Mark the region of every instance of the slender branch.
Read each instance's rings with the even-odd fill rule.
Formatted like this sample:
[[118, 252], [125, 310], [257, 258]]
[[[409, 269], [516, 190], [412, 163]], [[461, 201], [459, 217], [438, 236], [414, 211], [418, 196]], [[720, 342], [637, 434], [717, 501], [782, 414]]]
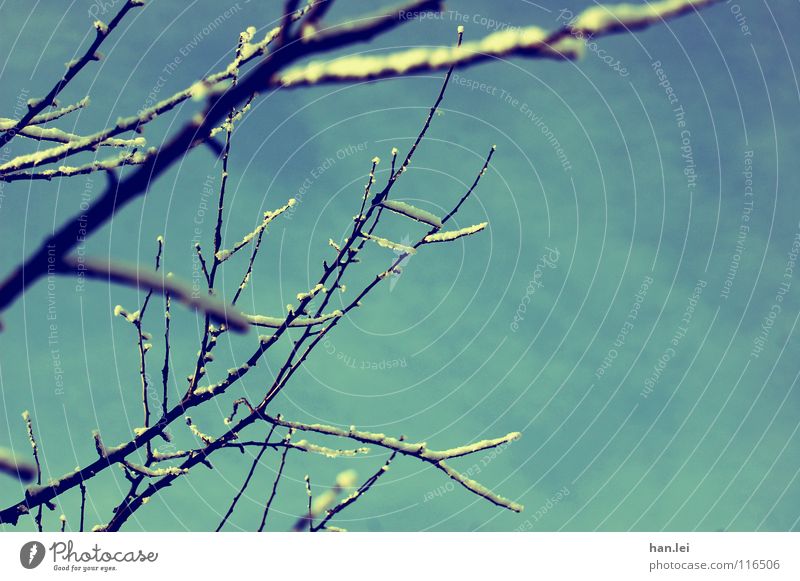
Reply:
[[[370, 448], [364, 447], [352, 449], [335, 449], [311, 443], [305, 440], [295, 442], [269, 442], [265, 448], [276, 450], [286, 448], [303, 452], [312, 453], [329, 458], [351, 457], [368, 453]], [[154, 449], [153, 459], [155, 463], [190, 457], [201, 453], [206, 447], [188, 450], [179, 450], [163, 454]], [[218, 449], [235, 449], [241, 452], [246, 448], [251, 447], [264, 448], [264, 441], [230, 441], [221, 443]]]
[[[263, 532], [266, 522], [266, 520], [275, 497], [277, 493], [278, 486], [281, 479], [286, 462], [287, 455], [290, 447], [286, 447], [282, 453], [279, 468], [275, 479], [272, 488], [270, 495], [265, 505], [265, 507], [259, 527], [257, 532]], [[288, 443], [292, 436], [293, 432], [291, 429], [283, 441]]]
[[[233, 129], [234, 119], [237, 115], [236, 107], [232, 106], [228, 113], [226, 122], [223, 126], [225, 131], [225, 143], [221, 154], [222, 158], [221, 181], [218, 196], [217, 218], [214, 233], [211, 267], [208, 270], [198, 243], [196, 247], [207, 282], [208, 294], [213, 296], [216, 273], [221, 261], [219, 255], [222, 245], [222, 227], [224, 219], [224, 204], [226, 188], [229, 174], [228, 167]], [[206, 314], [204, 324], [204, 331], [194, 371], [189, 378], [187, 393], [193, 393], [204, 373], [205, 365], [216, 340], [211, 335], [211, 318]], [[236, 51], [236, 57], [234, 62], [238, 62], [241, 56], [244, 43], [252, 39], [253, 32], [249, 29], [240, 35]], [[232, 85], [235, 89], [239, 76], [239, 71], [238, 67], [233, 71]], [[252, 97], [244, 107], [249, 107]]]
[[427, 235], [423, 238], [422, 243], [426, 244], [446, 242], [451, 242], [463, 237], [475, 234], [484, 230], [488, 224], [488, 222], [484, 222], [478, 224], [451, 231], [441, 231], [432, 233]]
[[153, 469], [143, 465], [140, 465], [127, 461], [122, 464], [132, 472], [141, 476], [152, 478], [156, 478], [167, 475], [175, 475], [185, 473], [185, 470], [177, 467], [169, 467]]
[[171, 298], [169, 290], [166, 290], [164, 294], [165, 310], [164, 318], [165, 322], [165, 327], [164, 340], [165, 350], [164, 361], [162, 369], [162, 386], [163, 390], [162, 397], [162, 416], [166, 416], [168, 409], [168, 397], [169, 369], [171, 345], [170, 340], [171, 318]]
[[122, 153], [118, 156], [103, 160], [98, 160], [74, 167], [62, 165], [56, 169], [49, 169], [38, 172], [19, 172], [7, 174], [0, 174], [0, 182], [10, 182], [28, 180], [39, 180], [50, 181], [56, 178], [84, 175], [101, 171], [112, 171], [130, 165], [140, 165], [157, 152], [156, 148], [151, 148], [143, 153], [136, 151]]
[[270, 424], [293, 429], [297, 431], [307, 431], [342, 438], [350, 439], [367, 444], [379, 446], [408, 456], [412, 456], [430, 463], [434, 463], [461, 457], [497, 447], [519, 439], [522, 435], [518, 432], [512, 432], [502, 437], [477, 441], [471, 444], [439, 451], [428, 448], [426, 442], [406, 442], [404, 438], [396, 438], [383, 434], [357, 430], [353, 425], [347, 430], [324, 424], [310, 424], [287, 420], [280, 417], [274, 417], [264, 414], [262, 419]]
[[210, 289], [211, 286], [211, 281], [208, 268], [201, 247], [199, 243], [195, 243], [194, 247], [200, 263], [202, 271], [206, 280], [207, 284]]
[[307, 514], [303, 520], [307, 527], [308, 532], [311, 532], [313, 527], [313, 522], [312, 503], [313, 499], [310, 478], [309, 474], [304, 477], [308, 501]]
[[[41, 127], [37, 125], [32, 125], [21, 129], [18, 133], [21, 136], [36, 141], [45, 141], [66, 144], [77, 142], [87, 139], [87, 136], [83, 136], [70, 133], [54, 127]], [[145, 138], [141, 137], [130, 139], [109, 138], [96, 144], [99, 147], [139, 147], [146, 144]], [[2, 126], [14, 123], [14, 120], [4, 118], [0, 118], [0, 131], [2, 131]]]
[[348, 430], [321, 424], [304, 424], [271, 417], [265, 415], [263, 419], [272, 424], [303, 431], [308, 431], [350, 439], [386, 448], [401, 454], [413, 457], [431, 464], [467, 489], [497, 505], [516, 512], [522, 512], [522, 505], [498, 495], [477, 482], [460, 473], [446, 464], [445, 460], [456, 458], [493, 448], [517, 440], [522, 436], [519, 432], [513, 432], [499, 438], [479, 441], [472, 444], [441, 451], [430, 450], [425, 443], [408, 443], [401, 439], [364, 431], [359, 431], [352, 427]]
[[296, 200], [292, 198], [282, 207], [270, 212], [270, 211], [264, 213], [264, 217], [261, 223], [251, 232], [244, 236], [242, 240], [237, 243], [230, 249], [223, 250], [221, 249], [216, 249], [214, 254], [217, 264], [224, 262], [230, 258], [260, 235], [274, 219], [296, 204]]
[[61, 118], [77, 110], [79, 110], [89, 106], [90, 102], [90, 98], [88, 95], [79, 101], [73, 104], [60, 108], [38, 114], [30, 121], [28, 125], [42, 125]]
[[82, 273], [85, 277], [139, 288], [143, 290], [152, 289], [162, 295], [169, 291], [171, 297], [190, 308], [194, 308], [208, 314], [212, 320], [223, 323], [235, 331], [243, 332], [249, 329], [249, 322], [234, 309], [212, 297], [194, 296], [195, 294], [189, 285], [180, 282], [169, 276], [161, 276], [152, 271], [141, 270], [134, 266], [112, 263], [104, 263], [91, 259], [76, 260], [70, 257], [63, 262], [55, 264], [55, 271], [60, 274], [73, 274]]
[[[297, 341], [285, 363], [277, 375], [272, 387], [257, 408], [219, 439], [208, 444], [199, 457], [190, 457], [182, 467], [187, 469], [201, 461], [215, 450], [225, 447], [227, 441], [236, 438], [239, 431], [260, 416], [277, 394], [304, 362], [306, 358], [327, 332], [333, 328], [341, 317], [336, 317], [321, 331], [317, 333], [314, 339], [297, 361], [293, 363], [293, 359], [303, 341]], [[262, 339], [260, 349], [242, 366], [229, 370], [227, 378], [218, 384], [192, 392], [192, 396], [210, 398], [223, 391], [247, 372], [290, 325], [297, 316], [293, 311], [272, 336]], [[461, 475], [442, 462], [439, 468], [473, 492], [500, 506], [515, 510], [522, 510], [522, 507], [495, 494], [478, 483]], [[117, 511], [107, 530], [117, 530], [133, 512], [143, 504], [142, 499], [151, 496], [164, 486], [168, 486], [178, 475], [169, 475], [154, 484], [127, 505], [124, 511]], [[351, 304], [347, 306], [346, 312], [360, 305], [360, 300], [405, 258], [403, 253], [390, 268], [377, 276], [372, 283], [366, 286]], [[340, 249], [337, 259], [337, 264], [346, 256], [344, 267], [338, 267], [339, 275], [337, 282], [347, 265], [353, 262], [353, 255], [350, 248], [355, 238], [351, 238]], [[313, 297], [313, 293], [305, 293], [297, 296], [300, 302], [297, 312], [305, 312], [305, 307]], [[338, 266], [333, 265], [326, 268], [318, 284], [323, 286], [326, 279]], [[365, 218], [357, 217], [356, 221], [360, 224], [366, 222], [370, 214], [378, 206], [373, 202]], [[415, 248], [425, 243], [425, 237], [416, 242]], [[301, 340], [311, 335], [307, 328]], [[430, 235], [437, 232], [439, 228], [433, 227]], [[329, 295], [326, 296], [320, 309], [324, 307]], [[391, 188], [392, 182], [387, 186], [386, 191]], [[469, 194], [475, 189], [471, 187]], [[407, 155], [406, 160], [412, 159]], [[426, 130], [429, 124], [422, 129]]]
[[[41, 246], [0, 284], [0, 311], [6, 309], [23, 291], [46, 273], [51, 248], [55, 248], [59, 258], [63, 259], [77, 245], [77, 240], [90, 235], [104, 224], [110, 217], [146, 191], [150, 184], [199, 142], [204, 141], [212, 129], [230, 110], [253, 94], [266, 87], [273, 75], [291, 63], [312, 54], [333, 50], [358, 42], [364, 42], [403, 23], [395, 11], [374, 21], [374, 25], [359, 28], [347, 27], [342, 31], [316, 36], [310, 41], [293, 43], [263, 60], [237, 85], [228, 89], [211, 91], [206, 83], [190, 89], [185, 97], [209, 93], [208, 105], [204, 114], [196, 116], [159, 150], [159, 155], [151, 157], [121, 182], [110, 187], [87, 210], [69, 220], [44, 240]], [[117, 121], [116, 130], [103, 131], [102, 140], [114, 135], [114, 131], [133, 128], [140, 126], [140, 117]], [[420, 1], [408, 4], [405, 9], [419, 9], [426, 6], [438, 5], [438, 2]], [[41, 163], [51, 159], [38, 157], [35, 161]], [[242, 59], [250, 51], [245, 46]], [[14, 164], [14, 171], [25, 168]], [[225, 72], [225, 78], [230, 78], [231, 72]], [[0, 171], [7, 171], [6, 163]]]
[[[41, 486], [41, 466], [38, 451], [38, 445], [34, 434], [31, 417], [29, 411], [25, 410], [22, 415], [24, 421], [26, 425], [27, 433], [33, 456], [36, 468], [36, 485]], [[42, 505], [39, 503], [35, 521], [36, 525], [39, 532], [42, 532]]]
[[50, 105], [54, 103], [56, 97], [89, 62], [99, 60], [98, 49], [132, 8], [144, 5], [144, 0], [128, 0], [107, 25], [98, 20], [94, 24], [96, 31], [96, 36], [92, 43], [82, 57], [67, 64], [67, 69], [63, 77], [53, 87], [45, 97], [30, 103], [28, 110], [15, 125], [0, 135], [0, 149], [8, 143], [24, 128]]
[[329, 83], [352, 83], [443, 70], [452, 67], [462, 68], [500, 59], [517, 56], [527, 58], [576, 59], [583, 55], [585, 43], [582, 39], [590, 36], [594, 39], [607, 35], [641, 29], [697, 10], [716, 3], [721, 0], [662, 0], [640, 4], [597, 5], [587, 9], [569, 24], [553, 32], [549, 32], [537, 26], [505, 29], [488, 35], [482, 39], [466, 43], [460, 47], [416, 48], [377, 56], [349, 55], [325, 62], [313, 62], [285, 72], [272, 82], [272, 87], [292, 88]]
[[251, 252], [247, 268], [237, 289], [231, 302], [234, 306], [249, 283], [256, 258], [260, 249], [261, 243], [265, 229], [261, 229], [258, 233]]
[[334, 3], [334, 0], [315, 0], [311, 5], [307, 15], [302, 24], [301, 36], [305, 37], [309, 37], [319, 30], [321, 22]]
[[325, 530], [329, 521], [340, 512], [352, 504], [366, 493], [377, 481], [382, 476], [388, 471], [391, 464], [397, 455], [398, 451], [394, 451], [380, 469], [371, 476], [355, 491], [344, 499], [333, 508], [328, 510], [323, 520], [311, 529], [315, 532], [321, 530]]
[[269, 328], [279, 329], [284, 326], [295, 328], [298, 327], [309, 327], [318, 325], [342, 316], [342, 311], [335, 311], [317, 317], [307, 318], [293, 318], [290, 320], [286, 317], [282, 318], [278, 317], [259, 315], [251, 315], [245, 314], [243, 315], [250, 325]]
[[476, 176], [473, 182], [459, 201], [450, 212], [443, 217], [441, 221], [442, 226], [448, 222], [460, 209], [463, 204], [472, 194], [478, 185], [481, 179], [485, 174], [496, 150], [496, 145], [493, 145], [490, 150], [481, 169]]
[[[400, 175], [404, 173], [409, 165], [417, 148], [424, 138], [441, 103], [453, 71], [452, 66], [445, 76], [436, 98], [421, 129], [399, 168], [392, 173], [383, 190], [373, 198], [368, 210], [364, 211], [374, 182], [375, 170], [380, 159], [376, 157], [372, 161], [372, 166], [362, 199], [360, 210], [354, 221], [352, 234], [339, 249], [336, 260], [332, 266], [326, 269], [319, 283], [323, 288], [330, 273], [336, 270], [337, 275], [331, 288], [332, 291], [340, 287], [345, 272], [362, 248], [366, 239], [371, 239], [385, 246], [392, 247], [392, 243], [382, 238], [373, 237], [372, 233], [381, 217], [385, 201]], [[301, 337], [295, 344], [277, 375], [265, 399], [266, 404], [273, 400], [323, 337], [329, 331], [337, 324], [339, 316], [316, 334], [311, 343], [295, 362], [294, 358], [301, 352], [301, 347], [311, 335], [311, 331], [308, 327]], [[376, 284], [372, 284], [360, 294], [348, 309], [354, 308], [360, 304], [360, 299]], [[316, 311], [319, 318], [330, 297], [328, 292]], [[375, 219], [367, 233], [363, 233], [363, 227], [370, 219], [375, 212]], [[460, 46], [463, 36], [463, 27], [459, 27], [457, 42]], [[392, 167], [395, 167], [396, 150], [392, 151]], [[414, 252], [404, 246], [400, 255], [407, 256], [406, 250]], [[360, 238], [357, 246], [353, 245]]]
[[[148, 291], [137, 316], [132, 318], [137, 332], [137, 344], [139, 357], [142, 399], [143, 405], [143, 413], [144, 427], [148, 428], [150, 424], [149, 383], [146, 367], [146, 355], [151, 346], [151, 343], [146, 343], [145, 334], [142, 328], [142, 322], [154, 290], [151, 287]], [[161, 264], [161, 260], [164, 244], [164, 240], [162, 236], [157, 237], [157, 252], [155, 260], [155, 272], [158, 272]], [[152, 456], [152, 450], [149, 441], [146, 447], [147, 463], [149, 463]]]
[[[38, 114], [28, 122], [28, 126], [41, 125], [58, 119], [80, 109], [87, 107], [90, 103], [90, 99], [88, 96], [75, 103], [65, 107]], [[17, 124], [20, 120], [6, 119], [0, 119], [0, 131], [9, 130]]]
[[257, 466], [268, 447], [270, 439], [277, 426], [273, 425], [267, 435], [261, 448], [251, 464], [249, 471], [240, 489], [233, 499], [226, 513], [220, 522], [215, 531], [218, 532], [222, 529], [234, 510], [239, 500], [244, 493], [248, 486]]
[[80, 519], [79, 532], [84, 532], [85, 514], [86, 495], [87, 489], [83, 482], [80, 482], [79, 486], [80, 490], [81, 498], [80, 515]]

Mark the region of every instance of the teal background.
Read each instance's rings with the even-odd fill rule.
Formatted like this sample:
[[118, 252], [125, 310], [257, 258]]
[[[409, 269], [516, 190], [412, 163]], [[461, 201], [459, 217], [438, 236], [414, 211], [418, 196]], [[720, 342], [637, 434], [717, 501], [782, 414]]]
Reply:
[[[460, 227], [489, 220], [487, 232], [449, 245], [426, 248], [409, 261], [402, 276], [377, 289], [309, 360], [271, 409], [288, 417], [403, 435], [439, 449], [520, 430], [524, 438], [494, 455], [479, 454], [452, 463], [497, 492], [527, 505], [521, 516], [498, 508], [456, 486], [430, 466], [402, 457], [366, 497], [341, 514], [335, 525], [361, 531], [485, 530], [796, 530], [800, 519], [798, 467], [798, 273], [783, 278], [800, 225], [797, 106], [796, 2], [727, 3], [634, 34], [600, 38], [598, 46], [630, 72], [624, 78], [590, 51], [578, 62], [506, 59], [459, 71], [410, 170], [396, 186], [393, 196], [443, 214], [472, 181], [492, 143], [498, 151], [476, 194], [456, 217]], [[316, 280], [328, 238], [341, 239], [353, 215], [373, 156], [386, 168], [391, 147], [408, 148], [437, 92], [441, 73], [353, 86], [327, 86], [278, 92], [260, 97], [234, 134], [225, 238], [229, 246], [256, 225], [263, 210], [279, 207], [309, 180], [295, 213], [271, 226], [242, 309], [274, 315]], [[32, 410], [47, 479], [95, 459], [90, 431], [98, 427], [109, 446], [124, 440], [142, 423], [134, 329], [111, 313], [117, 303], [133, 311], [142, 298], [137, 292], [92, 281], [79, 293], [72, 278], [51, 281], [56, 321], [48, 321], [48, 282], [39, 282], [2, 317], [6, 328], [0, 336], [0, 445], [29, 454], [21, 411]], [[107, 59], [90, 65], [62, 95], [63, 104], [91, 94], [92, 107], [64, 119], [59, 127], [76, 132], [93, 132], [141, 108], [162, 77], [159, 99], [226, 65], [239, 32], [251, 24], [264, 31], [277, 16], [277, 8], [241, 0], [236, 4], [154, 1], [131, 15], [103, 48]], [[166, 268], [188, 281], [193, 276], [192, 239], [196, 225], [207, 249], [213, 232], [213, 213], [202, 214], [203, 182], [219, 183], [219, 167], [209, 149], [190, 154], [85, 244], [88, 255], [152, 263], [156, 235], [166, 235]], [[17, 103], [44, 93], [92, 34], [90, 11], [107, 21], [100, 3], [6, 0], [0, 3], [0, 111], [10, 117]], [[4, 274], [58, 224], [78, 211], [82, 196], [95, 199], [106, 185], [101, 175], [59, 181], [6, 184], [0, 193], [0, 260]], [[250, 457], [229, 450], [155, 498], [128, 523], [128, 530], [213, 530], [244, 477]], [[460, 1], [439, 20], [409, 23], [355, 52], [451, 43], [459, 23], [471, 40], [492, 32], [495, 25], [557, 27], [560, 3]], [[364, 480], [382, 464], [386, 455], [375, 449], [367, 457], [333, 460], [292, 453], [268, 529], [285, 531], [305, 509], [307, 472], [318, 495], [345, 469], [355, 469]], [[220, 434], [233, 397], [262, 394], [280, 360], [273, 355], [223, 398], [191, 416], [207, 434]], [[180, 306], [173, 309], [173, 390], [182, 391], [196, 353], [201, 319]], [[279, 455], [268, 454], [228, 528], [254, 530], [272, 482]], [[88, 524], [105, 523], [128, 482], [116, 468], [89, 482]], [[689, 191], [676, 116], [651, 65], [660, 61], [685, 113], [698, 185]], [[736, 250], [745, 200], [745, 156], [752, 152], [753, 210], [729, 298], [720, 295]], [[680, 327], [698, 281], [706, 282], [686, 329], [648, 398], [641, 392]], [[254, 348], [255, 335], [227, 337], [217, 350], [214, 378]], [[595, 376], [625, 323], [646, 276], [653, 278], [630, 331], [608, 370]], [[154, 146], [199, 108], [192, 102], [151, 125], [144, 134]], [[162, 355], [160, 301], [153, 302], [145, 327], [156, 337], [148, 360], [157, 386]], [[347, 285], [352, 289], [385, 266], [392, 253], [375, 246]], [[56, 529], [60, 512], [76, 527], [79, 497], [73, 491], [60, 499], [57, 513], [45, 512], [45, 527]], [[790, 284], [758, 358], [751, 351], [783, 281]], [[560, 143], [571, 169], [566, 170], [540, 128], [525, 115], [522, 103], [538, 114]], [[412, 223], [386, 218], [383, 233], [397, 240], [422, 234]], [[244, 268], [244, 253], [222, 271], [227, 294], [236, 287]], [[20, 484], [0, 479], [0, 500], [4, 508], [23, 497]], [[339, 0], [329, 19], [347, 19], [362, 13], [358, 3]], [[511, 324], [533, 278], [539, 281], [516, 332]], [[535, 270], [547, 247], [559, 251], [555, 267]], [[187, 427], [172, 428], [178, 448], [193, 444]], [[37, 147], [17, 138], [10, 156]], [[242, 437], [263, 438], [260, 426]], [[207, 27], [228, 9], [219, 26]], [[586, 3], [568, 2], [574, 13]], [[174, 72], [163, 71], [178, 56]]]

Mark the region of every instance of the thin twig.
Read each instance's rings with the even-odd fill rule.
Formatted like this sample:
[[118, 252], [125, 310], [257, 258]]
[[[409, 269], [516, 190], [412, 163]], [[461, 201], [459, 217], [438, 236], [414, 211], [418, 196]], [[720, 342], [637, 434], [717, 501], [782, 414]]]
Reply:
[[555, 59], [578, 59], [584, 52], [587, 38], [596, 39], [603, 36], [646, 28], [720, 2], [720, 0], [659, 0], [640, 4], [594, 5], [580, 13], [568, 24], [551, 32], [537, 26], [513, 27], [492, 33], [477, 41], [469, 42], [460, 47], [413, 48], [381, 55], [348, 55], [325, 62], [315, 62], [299, 66], [283, 73], [271, 83], [272, 88], [294, 88], [333, 83], [354, 83], [444, 70], [452, 66], [464, 68], [495, 60], [513, 57]]
[[[114, 182], [96, 204], [90, 208], [90, 230], [98, 227], [129, 201], [142, 193], [148, 184], [192, 147], [211, 136], [214, 125], [226, 111], [231, 111], [247, 94], [252, 95], [267, 84], [276, 82], [285, 66], [303, 57], [367, 40], [396, 26], [391, 20], [397, 16], [390, 13], [378, 22], [335, 28], [330, 31], [316, 33], [301, 46], [289, 44], [263, 61], [245, 80], [240, 87], [224, 90], [210, 82], [190, 91], [190, 95], [198, 95], [209, 90], [209, 101], [203, 119], [185, 128], [155, 156], [122, 183]], [[282, 321], [274, 334], [259, 340], [259, 348], [245, 363], [229, 372], [226, 378], [214, 385], [189, 393], [171, 410], [164, 409], [163, 417], [154, 425], [136, 434], [134, 439], [115, 448], [102, 448], [100, 460], [44, 486], [28, 489], [25, 501], [0, 512], [0, 522], [16, 522], [19, 515], [27, 513], [35, 505], [41, 513], [41, 505], [98, 473], [113, 463], [128, 462], [125, 458], [148, 443], [189, 408], [198, 405], [222, 393], [241, 378], [290, 327], [295, 320], [307, 314], [306, 309], [313, 298], [309, 292], [302, 299], [298, 296], [299, 306]], [[304, 352], [297, 345], [272, 388], [250, 414], [221, 436], [210, 441], [204, 449], [190, 451], [182, 465], [162, 476], [158, 471], [149, 471], [159, 476], [152, 476], [134, 465], [133, 469], [156, 479], [141, 493], [121, 507], [108, 526], [108, 530], [116, 530], [154, 493], [168, 485], [194, 465], [207, 462], [206, 457], [216, 450], [237, 446], [238, 432], [258, 419], [263, 419], [266, 407], [323, 337], [343, 318], [337, 316], [321, 330], [306, 329], [303, 336], [315, 338]], [[57, 244], [60, 264], [71, 264], [65, 254], [74, 246], [74, 220], [55, 233], [25, 264], [25, 284], [21, 283], [21, 269], [14, 273], [0, 288], [0, 311], [43, 273], [38, 271], [48, 261], [37, 259], [49, 244]], [[356, 261], [356, 255], [365, 242], [366, 237], [360, 236], [347, 241], [341, 248], [336, 263], [324, 266], [321, 285], [336, 272], [336, 281], [340, 281], [346, 267]], [[112, 130], [91, 136], [89, 140], [64, 150], [65, 155], [81, 151], [137, 125], [141, 121], [149, 123], [149, 119], [124, 120]], [[431, 463], [470, 490], [495, 502], [491, 493], [443, 463], [430, 457], [422, 459]], [[413, 248], [435, 241], [445, 242], [480, 230], [484, 224], [450, 233], [443, 233], [434, 229]], [[344, 313], [358, 307], [361, 299], [406, 257], [402, 254], [390, 268], [380, 274], [357, 295], [356, 300], [350, 303]], [[368, 234], [372, 234], [384, 206], [373, 204], [365, 214], [375, 217]], [[450, 450], [448, 458], [472, 453], [477, 450], [474, 445]], [[573, 31], [585, 30], [591, 20], [580, 21], [570, 26]], [[283, 462], [265, 511], [264, 519], [274, 496], [283, 466]], [[455, 213], [477, 184], [478, 180], [450, 213]], [[260, 239], [259, 235], [244, 282], [249, 275]], [[685, 5], [695, 7], [710, 3], [690, 0]], [[605, 25], [610, 32], [619, 29], [619, 22]], [[377, 445], [392, 448], [393, 441], [386, 440]], [[393, 177], [408, 165], [404, 162], [400, 169], [391, 171]], [[667, 3], [658, 2], [653, 10], [657, 12]], [[237, 56], [236, 69], [246, 60]], [[284, 461], [290, 447], [286, 444], [282, 456]], [[324, 306], [330, 298], [328, 292], [321, 301]], [[464, 63], [445, 61], [446, 67]], [[558, 43], [573, 40], [563, 35]], [[56, 160], [60, 153], [43, 160]], [[417, 143], [406, 158], [409, 162]], [[84, 228], [87, 216], [81, 215]], [[167, 110], [175, 105], [165, 104]], [[614, 15], [623, 14], [615, 9]], [[330, 289], [339, 288], [336, 283]]]
[[81, 497], [80, 515], [80, 519], [79, 532], [83, 532], [84, 530], [85, 515], [86, 493], [86, 487], [82, 481], [79, 485]]
[[[67, 254], [76, 246], [78, 240], [90, 235], [134, 199], [142, 195], [154, 180], [199, 143], [203, 142], [220, 120], [233, 108], [266, 86], [273, 75], [295, 61], [313, 54], [329, 51], [359, 42], [367, 41], [404, 23], [394, 11], [359, 26], [341, 27], [329, 33], [317, 35], [311, 40], [292, 44], [262, 60], [239, 84], [229, 89], [209, 89], [215, 85], [203, 83], [199, 89], [194, 86], [187, 91], [183, 100], [210, 90], [205, 114], [194, 118], [160, 149], [158, 155], [150, 158], [122, 181], [108, 188], [88, 209], [70, 219], [44, 240], [41, 246], [9, 275], [0, 285], [0, 311], [5, 310], [24, 290], [47, 272], [48, 259], [52, 248], [56, 248], [59, 260], [66, 261]], [[68, 153], [94, 147], [96, 139], [102, 140], [141, 125], [143, 116], [147, 119], [156, 117], [159, 113], [155, 111], [119, 121], [114, 129], [103, 131], [79, 147], [59, 148], [50, 155], [37, 154], [35, 158], [12, 161], [0, 167], [0, 172], [18, 171], [38, 164], [56, 161]], [[421, 9], [439, 3], [424, 0], [408, 4], [402, 10]], [[225, 78], [230, 78], [230, 73], [226, 72]]]
[[394, 451], [380, 469], [371, 476], [353, 493], [344, 499], [333, 508], [327, 511], [325, 518], [312, 529], [314, 532], [325, 529], [328, 522], [340, 512], [352, 504], [366, 493], [377, 481], [381, 476], [387, 472], [391, 464], [397, 455], [398, 451]]
[[164, 361], [162, 369], [162, 386], [163, 390], [162, 397], [162, 416], [166, 416], [168, 408], [168, 393], [170, 352], [171, 348], [170, 340], [171, 318], [171, 299], [169, 291], [164, 292], [165, 312], [164, 318], [165, 322], [165, 327], [164, 340], [165, 350]]
[[[274, 499], [276, 495], [279, 482], [282, 476], [285, 465], [288, 452], [290, 448], [286, 447], [282, 454], [279, 468], [275, 479], [272, 488], [270, 495], [265, 505], [265, 507], [259, 527], [257, 532], [263, 532], [266, 522], [267, 517]], [[291, 438], [293, 432], [291, 429], [284, 440], [287, 444]]]
[[[41, 486], [41, 466], [38, 451], [38, 444], [35, 437], [32, 424], [32, 420], [29, 411], [25, 410], [22, 415], [24, 421], [25, 421], [28, 437], [36, 467], [36, 482], [37, 486]], [[42, 504], [39, 504], [35, 520], [36, 525], [39, 532], [42, 532]]]
[[312, 505], [313, 497], [312, 493], [310, 477], [309, 475], [305, 475], [305, 485], [308, 499], [307, 512], [306, 517], [303, 519], [307, 527], [308, 532], [311, 532], [313, 527], [313, 520]]
[[84, 67], [91, 61], [99, 60], [98, 49], [125, 16], [132, 8], [144, 5], [144, 0], [128, 0], [107, 25], [99, 21], [95, 21], [96, 37], [82, 57], [67, 64], [67, 69], [64, 75], [53, 87], [46, 96], [30, 104], [28, 110], [14, 126], [0, 135], [0, 149], [8, 143], [39, 114], [52, 104], [57, 96]]
[[173, 277], [157, 275], [154, 271], [141, 269], [135, 266], [118, 263], [107, 263], [88, 258], [81, 260], [70, 257], [64, 262], [55, 264], [54, 269], [57, 274], [73, 275], [80, 273], [86, 278], [106, 281], [139, 288], [146, 291], [152, 290], [163, 295], [168, 291], [173, 299], [209, 315], [212, 321], [223, 323], [234, 331], [243, 332], [249, 330], [249, 322], [235, 310], [214, 297], [196, 295], [190, 285], [177, 280]]
[[237, 503], [246, 490], [255, 471], [263, 455], [266, 451], [269, 445], [269, 441], [277, 426], [273, 425], [265, 439], [263, 444], [257, 455], [255, 456], [248, 473], [240, 489], [233, 499], [226, 513], [220, 522], [215, 531], [218, 532], [223, 528], [227, 520], [233, 512]]

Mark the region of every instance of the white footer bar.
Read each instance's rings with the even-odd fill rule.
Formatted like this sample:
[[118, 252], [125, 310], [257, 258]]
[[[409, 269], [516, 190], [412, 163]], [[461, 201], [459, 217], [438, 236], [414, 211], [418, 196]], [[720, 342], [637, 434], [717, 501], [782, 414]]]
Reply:
[[800, 580], [800, 534], [796, 533], [324, 533], [315, 534], [301, 533], [182, 533], [52, 534], [4, 533], [0, 535], [0, 570], [4, 579], [101, 578], [120, 580], [163, 579], [170, 575], [196, 574], [198, 579], [292, 578], [313, 579], [333, 575], [355, 581], [417, 576], [421, 579], [611, 579], [615, 581], [651, 579], [744, 580]]

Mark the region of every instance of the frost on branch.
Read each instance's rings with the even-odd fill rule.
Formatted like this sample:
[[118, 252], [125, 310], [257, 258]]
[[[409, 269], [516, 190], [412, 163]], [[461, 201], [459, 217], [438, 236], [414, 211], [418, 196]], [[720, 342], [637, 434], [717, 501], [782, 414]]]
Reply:
[[442, 219], [429, 212], [418, 208], [404, 202], [388, 200], [381, 203], [386, 208], [396, 213], [406, 216], [415, 220], [438, 228], [442, 227]]
[[339, 309], [333, 312], [310, 318], [286, 318], [258, 315], [243, 315], [250, 325], [277, 329], [284, 326], [293, 327], [308, 327], [318, 325], [331, 320], [342, 316], [344, 314]]
[[301, 431], [308, 431], [349, 439], [382, 447], [428, 462], [470, 491], [497, 505], [516, 512], [522, 512], [523, 506], [499, 495], [477, 482], [467, 477], [445, 463], [445, 460], [457, 458], [500, 446], [521, 438], [520, 432], [513, 432], [499, 438], [483, 440], [467, 445], [440, 451], [428, 449], [426, 442], [412, 443], [380, 433], [361, 431], [352, 426], [347, 430], [321, 424], [305, 424], [267, 416], [266, 421], [273, 424], [291, 428]]
[[424, 238], [424, 243], [429, 243], [450, 242], [465, 236], [470, 236], [483, 230], [488, 224], [488, 222], [484, 222], [479, 224], [452, 231], [437, 232], [429, 235]]
[[415, 254], [416, 250], [415, 248], [380, 237], [372, 235], [367, 233], [363, 233], [362, 236], [380, 246], [388, 249], [406, 254]]

